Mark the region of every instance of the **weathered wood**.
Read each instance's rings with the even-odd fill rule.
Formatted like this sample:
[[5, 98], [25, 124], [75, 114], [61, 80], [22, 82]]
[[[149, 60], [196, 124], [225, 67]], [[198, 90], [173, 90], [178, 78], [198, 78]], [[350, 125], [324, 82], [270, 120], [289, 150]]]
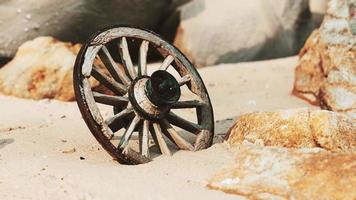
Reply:
[[178, 80], [178, 84], [181, 86], [182, 86], [191, 81], [191, 75], [188, 74], [186, 75], [180, 78], [182, 79]]
[[103, 46], [101, 50], [101, 51], [98, 52], [100, 59], [104, 64], [112, 76], [117, 82], [121, 82], [125, 85], [129, 85], [130, 81], [129, 79], [124, 72], [124, 70], [116, 64], [106, 46]]
[[147, 54], [149, 46], [149, 42], [145, 40], [143, 41], [142, 42], [140, 48], [139, 56], [138, 67], [138, 76], [141, 77], [143, 75], [147, 75]]
[[196, 138], [196, 140], [194, 146], [194, 151], [196, 151], [204, 149], [208, 147], [212, 144], [211, 132], [207, 130], [201, 130], [198, 134]]
[[122, 152], [123, 154], [131, 160], [134, 160], [135, 162], [142, 163], [147, 163], [151, 161], [152, 160], [148, 157], [140, 155], [140, 154], [133, 150], [128, 146], [126, 146]]
[[118, 96], [114, 96], [103, 94], [97, 92], [93, 92], [94, 100], [98, 103], [104, 104], [106, 105], [110, 105], [118, 107], [126, 106], [129, 101], [128, 97]]
[[93, 116], [93, 118], [102, 128], [102, 132], [106, 138], [111, 139], [114, 135], [114, 134], [109, 127], [105, 124], [100, 112], [100, 111], [95, 102], [95, 101], [90, 85], [88, 78], [83, 78], [82, 82], [83, 84], [83, 90], [89, 109]]
[[126, 147], [128, 144], [129, 140], [131, 137], [137, 125], [140, 121], [141, 119], [140, 117], [136, 115], [132, 121], [129, 126], [125, 131], [123, 136], [120, 141], [118, 145], [118, 148], [122, 149]]
[[126, 116], [134, 112], [132, 107], [127, 107], [129, 108], [126, 108], [120, 112], [116, 114], [112, 117], [108, 118], [110, 119], [105, 120], [106, 124], [108, 124], [110, 126], [114, 123], [115, 123], [119, 120], [120, 120]]
[[[134, 28], [124, 27], [115, 27], [104, 31], [95, 36], [86, 47], [84, 54], [80, 55], [79, 62], [76, 63], [77, 71], [75, 71], [74, 77], [77, 83], [81, 83], [83, 75], [93, 70], [88, 66], [93, 64], [91, 57], [98, 56], [103, 64], [105, 65], [110, 74], [97, 75], [102, 79], [102, 84], [115, 92], [119, 98], [92, 93], [90, 89], [88, 93], [90, 97], [84, 97], [81, 84], [75, 84], [76, 93], [80, 95], [77, 100], [84, 118], [97, 139], [110, 154], [121, 163], [132, 164], [144, 163], [148, 161], [149, 153], [149, 145], [148, 140], [151, 140], [150, 133], [158, 149], [163, 154], [171, 154], [168, 144], [167, 138], [175, 144], [181, 149], [194, 150], [198, 150], [208, 147], [213, 137], [213, 115], [209, 98], [205, 87], [199, 75], [193, 65], [173, 46], [150, 32]], [[120, 93], [115, 87], [110, 84], [110, 80], [114, 81], [133, 88], [133, 92], [137, 90], [135, 86], [131, 85], [134, 78], [139, 75], [147, 75], [147, 68], [148, 52], [151, 47], [156, 49], [158, 53], [162, 55], [164, 59], [160, 67], [161, 70], [166, 70], [170, 67], [178, 73], [180, 78], [176, 78], [180, 86], [187, 85], [191, 93], [196, 95], [196, 98], [192, 98], [188, 101], [181, 101], [172, 106], [173, 109], [186, 108], [196, 108], [197, 122], [190, 122], [172, 113], [161, 116], [166, 122], [148, 119], [141, 119], [137, 122], [133, 120], [127, 124], [127, 120], [133, 119], [135, 115], [133, 110], [137, 108], [135, 103], [134, 109], [130, 103], [122, 101], [125, 105], [121, 107], [114, 106], [122, 111], [106, 121], [102, 117], [96, 103], [103, 103], [110, 105], [121, 103], [122, 96], [136, 99], [128, 99], [131, 101], [146, 102], [146, 99], [138, 99], [136, 94], [129, 97]], [[138, 70], [133, 64], [130, 55], [129, 50], [131, 39], [140, 44], [138, 63]], [[123, 64], [116, 64], [113, 56], [104, 45], [118, 40], [119, 52]], [[140, 151], [131, 149], [129, 143], [131, 137], [135, 130], [139, 130], [139, 143]], [[178, 131], [179, 128], [197, 134], [194, 145], [188, 142]], [[111, 138], [112, 133], [124, 127], [127, 127], [123, 137], [114, 136], [120, 145], [116, 146], [110, 141], [104, 138]], [[128, 85], [123, 81], [118, 79], [120, 74], [125, 76]], [[141, 125], [143, 128], [134, 128]], [[144, 110], [146, 113], [146, 106], [143, 106]], [[141, 89], [143, 85], [137, 85]], [[97, 67], [94, 75], [99, 68]], [[153, 125], [154, 122], [158, 124]]]
[[99, 44], [98, 46], [94, 46], [88, 47], [87, 51], [86, 51], [84, 56], [85, 58], [83, 62], [82, 68], [81, 71], [82, 75], [88, 78], [91, 76], [91, 73], [93, 66], [94, 61], [96, 57], [97, 53], [100, 49], [101, 47]]
[[149, 130], [150, 122], [148, 120], [144, 120], [142, 129], [140, 130], [139, 137], [139, 141], [140, 151], [141, 155], [148, 157], [150, 157], [149, 152]]
[[174, 59], [174, 57], [170, 55], [168, 55], [164, 60], [159, 69], [162, 70], [167, 70], [170, 65]]
[[164, 134], [171, 136], [167, 138], [172, 138], [173, 141], [180, 149], [194, 151], [194, 147], [176, 132], [176, 131], [169, 123], [166, 119], [162, 119], [160, 124], [161, 124], [162, 129]]
[[182, 118], [172, 112], [169, 112], [167, 116], [167, 120], [168, 120], [170, 124], [174, 125], [183, 129], [194, 134], [197, 134], [200, 130], [201, 129], [200, 125], [193, 123]]
[[191, 100], [187, 101], [179, 101], [172, 105], [171, 108], [173, 109], [188, 108], [196, 108], [200, 106], [204, 105], [204, 103], [200, 101], [196, 100]]
[[120, 56], [124, 66], [125, 66], [125, 70], [132, 80], [136, 78], [136, 72], [133, 65], [130, 55], [127, 42], [126, 37], [121, 37], [119, 41], [119, 50]]
[[94, 67], [93, 66], [92, 72], [92, 76], [106, 87], [113, 92], [118, 95], [123, 95], [127, 93], [127, 87], [122, 84], [121, 84], [117, 82], [111, 78], [107, 76]]
[[153, 131], [155, 135], [156, 135], [160, 150], [161, 150], [162, 154], [167, 155], [172, 155], [172, 154], [168, 147], [166, 142], [165, 141], [163, 137], [161, 128], [159, 124], [157, 123], [153, 123]]

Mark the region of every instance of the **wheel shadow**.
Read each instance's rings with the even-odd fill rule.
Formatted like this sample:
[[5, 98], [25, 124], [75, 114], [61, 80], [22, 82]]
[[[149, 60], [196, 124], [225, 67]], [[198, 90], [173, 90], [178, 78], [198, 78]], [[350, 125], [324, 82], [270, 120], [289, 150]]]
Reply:
[[228, 118], [221, 120], [217, 120], [215, 123], [215, 132], [213, 142], [213, 144], [220, 143], [222, 143], [224, 140], [225, 136], [230, 128], [232, 127], [238, 117], [230, 117], [232, 118]]
[[[228, 118], [221, 120], [219, 120], [215, 121], [215, 128], [214, 132], [213, 145], [218, 143], [222, 143], [224, 140], [226, 134], [230, 128], [235, 122], [238, 117], [230, 117], [232, 118]], [[195, 135], [193, 135], [190, 133], [186, 131], [178, 131], [179, 134], [192, 144], [194, 144], [195, 139]], [[170, 149], [172, 154], [174, 154], [179, 150], [175, 144], [168, 140], [166, 140], [167, 144]], [[150, 151], [153, 152], [154, 157], [160, 156], [159, 149], [156, 145], [152, 146], [151, 145]]]
[[0, 149], [4, 148], [5, 146], [14, 142], [14, 139], [10, 138], [6, 138], [8, 139], [0, 139]]
[[[232, 118], [228, 118], [221, 120], [219, 120], [215, 121], [214, 128], [215, 126], [213, 141], [213, 145], [218, 143], [222, 143], [224, 140], [226, 134], [230, 128], [235, 122], [238, 117], [230, 117]], [[153, 159], [162, 155], [159, 148], [153, 141], [152, 137], [150, 137], [151, 144], [149, 146], [150, 157]], [[180, 135], [191, 144], [194, 144], [196, 137], [197, 136], [189, 132], [183, 130], [179, 130], [178, 133]], [[181, 150], [174, 144], [174, 143], [167, 138], [165, 136], [165, 140], [167, 145], [170, 150], [172, 155]], [[134, 135], [130, 138], [138, 144], [138, 135]], [[120, 140], [121, 138], [122, 137], [118, 137], [115, 139]]]

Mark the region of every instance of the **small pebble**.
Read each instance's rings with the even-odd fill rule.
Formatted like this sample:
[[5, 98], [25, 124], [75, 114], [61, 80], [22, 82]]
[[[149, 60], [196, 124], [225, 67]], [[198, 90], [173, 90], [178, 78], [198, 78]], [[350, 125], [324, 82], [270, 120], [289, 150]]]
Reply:
[[31, 15], [30, 14], [26, 14], [25, 17], [26, 19], [30, 20], [31, 19]]
[[75, 150], [77, 149], [74, 148], [70, 149], [62, 151], [62, 153], [73, 153], [77, 151]]
[[80, 157], [80, 160], [85, 160], [85, 158], [84, 157]]

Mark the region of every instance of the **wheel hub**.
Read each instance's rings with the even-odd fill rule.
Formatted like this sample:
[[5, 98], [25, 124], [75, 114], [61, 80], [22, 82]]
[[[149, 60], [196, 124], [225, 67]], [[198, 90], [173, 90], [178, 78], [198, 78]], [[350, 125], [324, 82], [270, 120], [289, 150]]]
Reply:
[[151, 77], [145, 76], [139, 79], [134, 80], [130, 87], [129, 91], [129, 100], [135, 111], [145, 118], [153, 120], [157, 120], [163, 118], [169, 111], [172, 105], [176, 103], [179, 99], [181, 94], [180, 87], [176, 79], [172, 75], [165, 71], [160, 70], [153, 73]]

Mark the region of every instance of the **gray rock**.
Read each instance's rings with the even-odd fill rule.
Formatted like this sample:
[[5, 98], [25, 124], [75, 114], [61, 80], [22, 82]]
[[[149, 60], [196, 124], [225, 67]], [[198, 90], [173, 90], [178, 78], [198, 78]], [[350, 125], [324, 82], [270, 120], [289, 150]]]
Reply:
[[306, 38], [313, 28], [310, 18], [309, 5], [307, 0], [222, 0], [218, 1], [214, 0], [195, 0], [186, 4], [179, 8], [179, 12], [180, 21], [177, 34], [175, 38], [175, 45], [179, 47], [197, 66], [211, 65], [215, 64], [264, 59], [291, 55], [296, 54], [303, 44]]
[[2, 0], [0, 4], [0, 57], [13, 57], [18, 47], [24, 42], [32, 39], [38, 36], [53, 36], [63, 41], [78, 42], [84, 42], [93, 33], [101, 28], [115, 24], [127, 24], [157, 30], [165, 16], [168, 14], [171, 3], [171, 0], [108, 0], [104, 2], [96, 0], [50, 0], [30, 0], [26, 1], [18, 0]]

